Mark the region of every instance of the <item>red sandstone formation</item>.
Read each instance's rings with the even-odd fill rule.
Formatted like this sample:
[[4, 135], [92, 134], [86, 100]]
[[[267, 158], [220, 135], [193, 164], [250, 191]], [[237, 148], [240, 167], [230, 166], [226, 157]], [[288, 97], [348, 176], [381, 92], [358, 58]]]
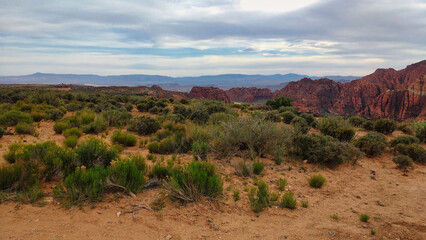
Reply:
[[309, 112], [319, 115], [326, 112], [338, 115], [358, 115], [375, 118], [389, 118], [402, 119], [415, 118], [426, 119], [426, 59], [424, 61], [414, 64], [408, 66], [404, 69], [397, 71], [393, 69], [378, 69], [372, 74], [357, 80], [342, 84], [326, 79], [315, 80], [303, 79], [297, 82], [290, 83], [282, 89], [274, 93], [274, 97], [283, 96], [287, 96], [294, 99], [293, 105], [300, 111]]
[[224, 103], [229, 103], [231, 102], [225, 91], [221, 89], [214, 87], [204, 87], [194, 86], [191, 90], [189, 94], [190, 99], [191, 98], [202, 99], [211, 99], [226, 102]]
[[241, 88], [232, 88], [228, 90], [226, 90], [226, 93], [232, 102], [254, 102], [258, 100], [262, 100], [269, 99], [272, 97], [272, 93], [270, 89], [266, 88], [259, 88], [253, 87], [247, 88], [243, 87]]

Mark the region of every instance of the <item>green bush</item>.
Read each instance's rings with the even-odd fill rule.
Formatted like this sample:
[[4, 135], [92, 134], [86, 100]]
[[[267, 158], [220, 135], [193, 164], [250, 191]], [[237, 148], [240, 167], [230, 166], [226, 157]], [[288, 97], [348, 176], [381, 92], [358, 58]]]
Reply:
[[287, 186], [287, 180], [284, 178], [279, 178], [281, 179], [277, 180], [277, 187], [280, 191], [284, 191], [286, 186]]
[[294, 130], [296, 135], [303, 134], [307, 134], [310, 129], [311, 128], [305, 119], [300, 117], [295, 117], [291, 122], [292, 126], [293, 124]]
[[257, 213], [263, 211], [263, 209], [270, 206], [270, 203], [269, 198], [270, 194], [268, 189], [268, 185], [263, 181], [259, 180], [257, 184], [258, 188], [252, 188], [248, 195], [250, 204], [252, 210]]
[[25, 123], [19, 122], [15, 127], [15, 129], [16, 133], [20, 134], [24, 134], [35, 135], [35, 131], [34, 126], [32, 123]]
[[150, 174], [149, 172], [149, 177], [151, 178], [155, 177], [161, 179], [166, 179], [170, 177], [172, 175], [173, 171], [172, 167], [170, 166], [171, 165], [167, 166], [158, 162], [152, 167]]
[[202, 195], [211, 198], [217, 198], [222, 193], [223, 189], [223, 183], [219, 175], [217, 174], [215, 166], [211, 163], [205, 162], [194, 161], [182, 168], [175, 171], [174, 172], [171, 178], [169, 188], [171, 191], [171, 196], [176, 199], [183, 201], [198, 201]]
[[245, 177], [250, 177], [253, 172], [253, 168], [252, 165], [247, 164], [245, 161], [240, 161], [242, 162], [239, 162], [234, 166], [236, 175], [238, 176]]
[[8, 146], [9, 152], [3, 155], [3, 157], [8, 163], [12, 164], [16, 162], [21, 155], [22, 157], [23, 152], [22, 151], [24, 147], [24, 145], [19, 143], [13, 143]]
[[388, 119], [378, 119], [374, 124], [374, 130], [376, 131], [387, 135], [392, 133], [392, 132], [396, 130], [397, 126], [396, 122], [394, 120]]
[[103, 112], [102, 115], [104, 119], [108, 122], [109, 126], [125, 126], [129, 122], [132, 117], [132, 115], [131, 114], [127, 112], [123, 112], [116, 110], [108, 110], [110, 111]]
[[0, 125], [7, 126], [14, 126], [18, 124], [19, 123], [31, 123], [32, 121], [31, 116], [27, 113], [15, 110], [10, 110], [0, 115]]
[[34, 122], [39, 122], [47, 117], [46, 116], [46, 115], [42, 113], [38, 112], [31, 112], [30, 115]]
[[0, 140], [2, 138], [5, 132], [5, 130], [4, 129], [0, 127]]
[[383, 134], [379, 133], [368, 133], [368, 134], [354, 141], [354, 145], [369, 156], [377, 156], [383, 153], [385, 150], [387, 146], [386, 138]]
[[54, 131], [58, 134], [62, 134], [63, 131], [70, 128], [69, 124], [66, 122], [56, 122], [54, 125]]
[[413, 135], [414, 133], [414, 132], [412, 128], [412, 124], [406, 123], [400, 123], [399, 125], [398, 123], [397, 129], [401, 131], [406, 134]]
[[294, 197], [294, 193], [292, 192], [287, 192], [285, 193], [284, 194], [282, 200], [280, 204], [280, 206], [281, 208], [296, 209], [297, 205], [297, 202], [295, 198]]
[[300, 113], [300, 117], [304, 118], [308, 124], [310, 126], [316, 127], [315, 126], [316, 124], [316, 120], [313, 114], [306, 113], [302, 113], [301, 115]]
[[73, 173], [66, 177], [64, 181], [64, 184], [66, 188], [66, 195], [68, 199], [72, 204], [76, 204], [87, 199], [91, 201], [99, 201], [103, 199], [103, 194], [106, 188], [106, 182], [108, 174], [106, 169], [103, 167], [96, 167], [89, 169], [78, 169]]
[[361, 153], [349, 143], [343, 143], [329, 136], [325, 136], [316, 134], [309, 134], [307, 135], [301, 135], [294, 138], [293, 143], [293, 154], [297, 157], [302, 158], [302, 160], [306, 160], [311, 163], [316, 163], [328, 165], [330, 168], [348, 161], [356, 160], [360, 157]]
[[259, 161], [255, 161], [254, 163], [253, 161], [253, 173], [257, 175], [261, 174], [262, 170], [263, 172], [264, 167], [264, 163]]
[[221, 112], [217, 112], [219, 113], [215, 113], [210, 116], [208, 123], [215, 125], [227, 122], [233, 119], [235, 119], [236, 116], [232, 114]]
[[110, 162], [117, 157], [117, 151], [113, 149], [108, 147], [102, 140], [95, 138], [90, 138], [90, 139], [80, 144], [75, 151], [81, 164], [88, 168], [91, 168], [97, 166], [106, 166], [110, 165]]
[[292, 99], [287, 97], [281, 96], [283, 97], [279, 97], [272, 99], [266, 101], [265, 105], [269, 106], [274, 109], [279, 109], [281, 107], [291, 107], [291, 102], [294, 100]]
[[283, 122], [287, 124], [290, 124], [292, 121], [296, 116], [296, 114], [294, 114], [294, 113], [290, 111], [285, 111], [287, 112], [284, 112], [281, 114], [283, 118]]
[[112, 142], [115, 144], [119, 144], [124, 146], [127, 147], [135, 146], [137, 141], [137, 137], [132, 134], [126, 132], [122, 132], [117, 130], [117, 131], [114, 132], [111, 138]]
[[362, 127], [366, 130], [370, 131], [374, 130], [374, 126], [375, 122], [371, 120], [366, 120]]
[[192, 145], [192, 152], [195, 160], [205, 160], [207, 159], [207, 155], [210, 149], [210, 147], [208, 144], [208, 143], [200, 141], [194, 141]]
[[83, 134], [81, 130], [75, 127], [72, 128], [64, 130], [63, 131], [64, 136], [67, 138], [72, 136], [78, 139], [79, 138], [83, 135]]
[[417, 144], [397, 144], [394, 149], [399, 153], [410, 157], [413, 160], [418, 163], [425, 164], [426, 162], [426, 151], [421, 145]]
[[392, 160], [397, 166], [398, 168], [402, 169], [406, 169], [410, 167], [413, 167], [413, 161], [409, 156], [403, 155], [396, 155]]
[[22, 169], [19, 165], [11, 164], [13, 165], [1, 166], [0, 167], [0, 190], [5, 190], [13, 188], [21, 177], [22, 173]]
[[348, 119], [349, 122], [352, 126], [357, 127], [364, 127], [362, 126], [366, 123], [367, 119], [364, 118], [359, 116], [353, 116], [349, 118]]
[[68, 147], [73, 149], [74, 148], [76, 147], [78, 142], [78, 138], [75, 136], [71, 136], [67, 138], [64, 141], [64, 145]]
[[364, 222], [368, 222], [370, 218], [371, 217], [367, 214], [361, 214], [359, 215], [360, 221]]
[[138, 170], [145, 174], [147, 171], [148, 167], [145, 161], [145, 158], [140, 155], [136, 155], [131, 155], [127, 156], [126, 160], [130, 161], [136, 164]]
[[322, 134], [334, 137], [340, 141], [350, 141], [355, 135], [355, 130], [353, 130], [349, 122], [340, 117], [335, 117], [337, 118], [323, 118], [319, 121], [318, 128], [321, 132]]
[[236, 188], [233, 192], [233, 198], [235, 202], [239, 200], [240, 198], [240, 191], [237, 189]]
[[309, 185], [314, 188], [322, 188], [326, 180], [325, 177], [320, 174], [312, 174], [308, 180]]
[[282, 120], [281, 117], [278, 112], [274, 111], [268, 111], [265, 116], [265, 120], [273, 122], [280, 122]]
[[[99, 118], [96, 118], [95, 120], [91, 122], [81, 126], [83, 132], [85, 133], [89, 133], [98, 134], [104, 131], [108, 128], [108, 123], [105, 121]], [[82, 120], [82, 124], [84, 122], [86, 122]]]
[[108, 169], [109, 177], [112, 182], [121, 186], [125, 187], [127, 192], [137, 193], [140, 192], [146, 181], [143, 172], [139, 168], [137, 162], [126, 160], [120, 160], [112, 164]]
[[423, 143], [425, 143], [426, 141], [426, 121], [424, 120], [422, 121], [414, 122], [413, 125], [413, 130], [417, 138]]
[[145, 116], [141, 116], [131, 120], [128, 129], [130, 131], [138, 133], [140, 135], [148, 135], [154, 133], [158, 130], [160, 129], [160, 124], [154, 119], [150, 117]]
[[408, 144], [419, 143], [419, 139], [413, 136], [400, 136], [390, 141], [389, 144], [392, 147], [394, 147], [399, 144]]

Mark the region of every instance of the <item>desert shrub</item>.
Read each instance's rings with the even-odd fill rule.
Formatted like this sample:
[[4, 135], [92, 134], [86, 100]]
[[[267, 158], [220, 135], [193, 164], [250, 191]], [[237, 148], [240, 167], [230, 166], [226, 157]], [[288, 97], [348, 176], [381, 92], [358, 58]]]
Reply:
[[426, 141], [426, 121], [423, 120], [423, 121], [414, 122], [412, 128], [413, 126], [413, 130], [417, 138], [423, 143], [425, 143]]
[[24, 145], [19, 143], [13, 143], [8, 146], [9, 151], [5, 154], [4, 153], [3, 157], [8, 163], [12, 164], [16, 162], [22, 154], [23, 153], [22, 151], [24, 147]]
[[191, 108], [188, 108], [184, 106], [180, 105], [177, 105], [173, 107], [173, 113], [179, 115], [183, 116], [185, 119], [191, 117], [189, 116], [193, 113], [192, 112]]
[[66, 113], [66, 109], [62, 109], [62, 111], [60, 107], [60, 109], [46, 110], [46, 119], [49, 119], [55, 121], [62, 118], [65, 114]]
[[32, 123], [25, 123], [19, 122], [15, 127], [15, 129], [16, 133], [20, 134], [24, 134], [35, 135], [35, 131], [34, 126]]
[[308, 208], [309, 207], [309, 203], [308, 200], [302, 200], [301, 202], [301, 206], [304, 208]]
[[419, 143], [419, 139], [413, 136], [400, 136], [390, 141], [389, 144], [392, 147], [394, 147], [399, 144], [408, 144]]
[[83, 111], [78, 111], [75, 116], [77, 117], [81, 125], [86, 125], [91, 123], [95, 121], [96, 115], [93, 111], [89, 110], [81, 110]]
[[0, 138], [2, 138], [5, 132], [5, 131], [1, 126], [0, 128]]
[[283, 161], [283, 158], [286, 154], [287, 150], [285, 145], [283, 145], [275, 149], [274, 154], [274, 159], [273, 159], [276, 165], [280, 165]]
[[254, 161], [253, 164], [253, 173], [257, 175], [261, 174], [262, 170], [263, 172], [264, 167], [264, 163], [259, 161]]
[[320, 174], [314, 174], [310, 176], [308, 180], [309, 185], [314, 188], [322, 188], [326, 180], [325, 177]]
[[155, 177], [161, 179], [166, 179], [170, 177], [172, 175], [173, 171], [172, 166], [169, 165], [167, 166], [161, 163], [157, 162], [152, 168], [150, 174], [149, 172], [149, 177], [151, 178]]
[[[87, 122], [82, 120], [83, 125], [81, 127], [83, 132], [86, 133], [91, 133], [96, 134], [100, 133], [104, 131], [108, 128], [108, 123], [105, 121], [99, 118], [96, 118], [96, 119], [89, 123], [85, 124], [83, 122]], [[88, 120], [89, 118], [91, 116], [88, 116]]]
[[241, 161], [234, 165], [235, 172], [237, 176], [246, 177], [250, 177], [253, 172], [253, 165], [250, 165], [245, 162], [247, 161]]
[[189, 118], [192, 122], [199, 124], [206, 124], [210, 117], [210, 114], [206, 111], [205, 107], [197, 106], [192, 110], [192, 112]]
[[295, 115], [294, 113], [290, 111], [285, 111], [287, 112], [284, 112], [281, 114], [283, 118], [283, 122], [287, 124], [290, 124], [292, 120], [296, 117], [296, 113]]
[[371, 217], [367, 214], [361, 214], [359, 215], [360, 221], [364, 222], [368, 222], [370, 218]]
[[265, 120], [273, 122], [279, 122], [281, 121], [281, 117], [279, 113], [275, 111], [268, 111], [265, 116]]
[[274, 123], [257, 118], [252, 118], [244, 117], [235, 119], [223, 124], [214, 131], [214, 138], [212, 142], [212, 146], [217, 153], [222, 156], [230, 156], [241, 151], [249, 150], [250, 152], [259, 156], [264, 154], [271, 153], [278, 147], [286, 144], [290, 145], [293, 134], [291, 128], [283, 126], [278, 126]]
[[160, 142], [152, 142], [149, 144], [148, 145], [148, 149], [150, 153], [167, 154], [173, 153], [177, 151], [177, 146], [171, 137], [167, 138], [162, 139]]
[[125, 126], [129, 122], [132, 117], [132, 115], [131, 114], [127, 112], [123, 112], [116, 110], [108, 110], [110, 111], [103, 112], [102, 115], [104, 119], [108, 122], [109, 126]]
[[371, 120], [366, 120], [362, 126], [365, 130], [369, 130], [370, 131], [374, 130], [374, 126], [375, 122]]
[[54, 125], [54, 131], [58, 134], [62, 134], [63, 131], [70, 128], [69, 124], [66, 122], [56, 122]]
[[223, 187], [223, 183], [220, 177], [216, 171], [215, 167], [212, 163], [195, 161], [190, 163], [184, 167], [178, 170], [174, 171], [169, 186], [173, 198], [178, 199], [182, 201], [198, 201], [202, 195], [211, 198], [217, 198], [222, 193]]
[[362, 126], [366, 123], [367, 119], [364, 118], [359, 116], [353, 116], [349, 118], [348, 119], [349, 122], [352, 126], [357, 127], [364, 127]]
[[209, 151], [210, 147], [208, 143], [200, 141], [194, 141], [192, 145], [192, 153], [194, 157], [194, 159], [199, 160], [205, 160], [207, 159], [207, 155]]
[[392, 160], [397, 166], [398, 168], [402, 169], [406, 169], [413, 166], [413, 161], [409, 156], [403, 155], [396, 155]]
[[211, 115], [208, 122], [211, 124], [219, 124], [224, 123], [231, 120], [235, 118], [236, 116], [232, 114], [222, 112], [218, 112]]
[[71, 137], [67, 137], [64, 141], [64, 145], [68, 147], [73, 149], [74, 148], [76, 147], [78, 142], [78, 138], [75, 136], [69, 136]]
[[397, 126], [396, 122], [394, 120], [388, 119], [378, 119], [374, 124], [374, 130], [376, 131], [387, 135], [392, 133], [392, 132], [396, 130]]
[[406, 134], [410, 134], [410, 135], [414, 134], [412, 127], [412, 124], [406, 123], [400, 123], [399, 125], [398, 123], [397, 129], [401, 131]]
[[0, 115], [0, 125], [7, 126], [14, 126], [18, 124], [19, 123], [31, 123], [32, 121], [31, 116], [27, 113], [15, 110], [10, 110]]
[[125, 187], [127, 192], [131, 192], [136, 193], [140, 192], [146, 181], [143, 172], [139, 168], [137, 162], [126, 160], [120, 160], [113, 163], [108, 169], [109, 177], [112, 182], [121, 186]]
[[234, 189], [233, 194], [233, 199], [235, 202], [239, 200], [240, 198], [240, 191], [238, 189]]
[[298, 114], [298, 112], [295, 108], [291, 106], [286, 106], [288, 107], [279, 107], [278, 111], [281, 113], [289, 111], [290, 112], [295, 113], [293, 114]]
[[91, 168], [97, 166], [108, 166], [113, 159], [117, 157], [117, 151], [111, 148], [111, 150], [102, 140], [95, 138], [91, 138], [86, 141], [80, 144], [75, 151], [81, 164], [87, 168]]
[[354, 141], [354, 145], [369, 156], [377, 156], [381, 154], [386, 150], [387, 144], [386, 139], [384, 135], [380, 133], [368, 133], [368, 134]]
[[310, 129], [310, 127], [306, 120], [303, 118], [299, 117], [295, 117], [291, 122], [291, 125], [292, 123], [296, 135], [302, 134], [306, 134]]
[[13, 188], [21, 177], [22, 173], [22, 169], [19, 165], [11, 164], [13, 165], [0, 166], [0, 190], [5, 190]]
[[355, 135], [355, 130], [353, 130], [348, 121], [340, 117], [335, 117], [337, 118], [323, 118], [319, 121], [318, 128], [321, 132], [322, 134], [331, 136], [339, 140], [340, 141], [350, 141]]
[[257, 186], [258, 186], [257, 190], [256, 188], [252, 188], [248, 195], [251, 209], [255, 212], [257, 213], [263, 211], [263, 209], [269, 206], [270, 205], [269, 196], [270, 194], [268, 189], [268, 185], [263, 181], [258, 181]]
[[300, 117], [304, 118], [308, 124], [310, 126], [316, 127], [315, 126], [316, 124], [316, 120], [313, 114], [306, 113], [302, 113], [301, 115], [300, 113]]
[[283, 97], [278, 97], [274, 99], [270, 99], [264, 104], [268, 106], [269, 106], [274, 109], [279, 109], [281, 107], [291, 107], [291, 101], [292, 103], [293, 99], [287, 97], [281, 96]]
[[137, 138], [132, 134], [126, 132], [122, 132], [117, 130], [117, 131], [114, 132], [111, 138], [112, 142], [115, 144], [119, 144], [124, 146], [127, 147], [135, 146], [137, 141]]
[[282, 200], [280, 204], [280, 206], [281, 208], [296, 209], [297, 205], [297, 202], [295, 198], [294, 197], [294, 193], [292, 192], [287, 192], [285, 193], [284, 194]]
[[64, 107], [69, 111], [76, 111], [80, 110], [84, 108], [84, 104], [79, 103], [75, 102], [73, 102], [68, 104]]
[[81, 130], [78, 128], [74, 127], [69, 129], [63, 130], [64, 137], [65, 136], [67, 138], [72, 136], [77, 138], [77, 139], [81, 137], [83, 134]]
[[394, 149], [399, 153], [410, 157], [412, 160], [418, 163], [425, 164], [426, 162], [426, 151], [421, 145], [417, 144], [397, 144]]
[[148, 135], [156, 132], [156, 131], [160, 129], [160, 124], [154, 119], [150, 117], [146, 116], [141, 116], [131, 120], [128, 129], [130, 131], [138, 133], [140, 135]]
[[47, 117], [46, 116], [46, 115], [40, 112], [31, 112], [30, 115], [34, 122], [39, 122]]
[[103, 193], [105, 192], [107, 175], [108, 175], [107, 170], [103, 167], [96, 167], [89, 169], [79, 168], [73, 173], [66, 177], [64, 181], [64, 184], [66, 188], [66, 196], [72, 204], [76, 204], [82, 201], [88, 200], [93, 201], [99, 201], [103, 199]]
[[297, 157], [299, 157], [312, 163], [316, 163], [323, 164], [333, 167], [342, 163], [353, 160], [357, 160], [360, 156], [360, 152], [349, 143], [343, 143], [329, 136], [325, 136], [316, 134], [309, 134], [307, 135], [301, 135], [294, 138], [293, 143], [293, 154]]
[[284, 191], [286, 186], [287, 186], [287, 180], [285, 178], [281, 178], [277, 180], [277, 187], [280, 191]]

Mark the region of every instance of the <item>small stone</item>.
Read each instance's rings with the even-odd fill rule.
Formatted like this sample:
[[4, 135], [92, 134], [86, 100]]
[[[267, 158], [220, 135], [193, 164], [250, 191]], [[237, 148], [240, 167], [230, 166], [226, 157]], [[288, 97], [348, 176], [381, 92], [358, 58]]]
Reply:
[[368, 228], [368, 226], [369, 225], [365, 224], [361, 226], [364, 228]]
[[172, 239], [172, 236], [171, 235], [167, 235], [165, 239], [168, 240]]
[[359, 212], [354, 209], [352, 209], [350, 210], [354, 213], [358, 213]]
[[372, 181], [373, 180], [376, 180], [375, 176], [371, 176]]
[[256, 219], [257, 218], [253, 217], [252, 216], [251, 221], [255, 222], [253, 221], [256, 221]]
[[215, 225], [213, 226], [214, 230], [217, 230], [215, 231], [219, 230], [219, 227], [217, 225]]
[[121, 211], [119, 211], [116, 213], [116, 214], [118, 218], [121, 214]]
[[335, 236], [335, 232], [331, 231], [329, 233], [330, 236]]
[[102, 214], [102, 212], [101, 211], [97, 211], [98, 214]]
[[307, 160], [304, 160], [303, 163], [307, 163]]
[[385, 205], [382, 201], [378, 200], [377, 203], [378, 205], [384, 207]]

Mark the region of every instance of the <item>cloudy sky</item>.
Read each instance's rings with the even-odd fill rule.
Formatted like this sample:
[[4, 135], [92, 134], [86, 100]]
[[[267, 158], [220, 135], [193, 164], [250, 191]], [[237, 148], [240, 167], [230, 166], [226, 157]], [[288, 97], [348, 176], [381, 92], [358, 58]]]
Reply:
[[392, 67], [398, 69], [426, 58], [426, 1], [422, 0], [129, 0], [94, 0], [88, 1], [70, 0], [0, 0], [0, 75], [22, 75], [36, 72], [97, 74], [101, 75], [122, 74], [155, 74], [173, 76], [193, 76], [230, 73], [259, 74], [294, 73], [313, 75], [362, 75], [370, 73], [376, 69]]

